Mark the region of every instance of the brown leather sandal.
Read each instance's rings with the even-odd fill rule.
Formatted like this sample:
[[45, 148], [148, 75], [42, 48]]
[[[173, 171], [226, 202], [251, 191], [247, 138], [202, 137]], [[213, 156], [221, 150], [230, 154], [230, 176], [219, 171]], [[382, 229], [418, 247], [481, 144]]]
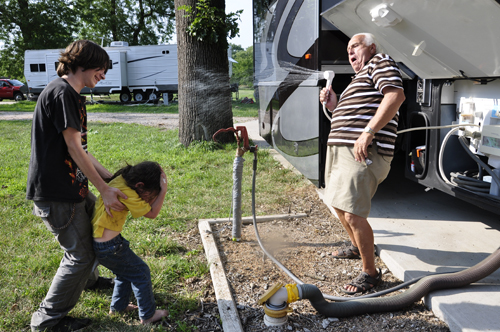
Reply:
[[351, 244], [349, 247], [341, 248], [337, 250], [337, 254], [332, 253], [332, 257], [334, 258], [343, 259], [359, 259], [361, 258], [360, 253], [358, 248]]
[[365, 272], [361, 272], [358, 276], [346, 285], [357, 287], [355, 291], [351, 291], [344, 289], [346, 288], [341, 288], [342, 291], [347, 294], [352, 295], [359, 293], [363, 293], [372, 289], [380, 284], [382, 280], [382, 274], [379, 268], [377, 277], [373, 277], [369, 275], [369, 274]]

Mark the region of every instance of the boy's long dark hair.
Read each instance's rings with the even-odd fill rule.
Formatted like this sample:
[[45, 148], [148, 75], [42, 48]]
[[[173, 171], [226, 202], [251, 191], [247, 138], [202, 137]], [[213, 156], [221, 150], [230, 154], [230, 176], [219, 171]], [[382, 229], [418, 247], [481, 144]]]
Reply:
[[82, 67], [84, 71], [88, 69], [103, 69], [107, 72], [109, 65], [109, 56], [105, 50], [97, 44], [88, 40], [77, 40], [72, 43], [60, 54], [58, 67], [57, 68], [57, 73], [59, 77], [61, 77], [70, 73], [76, 73], [78, 67]]
[[[151, 197], [155, 197], [159, 195], [161, 188], [160, 183], [162, 170], [159, 164], [155, 162], [148, 161], [144, 161], [134, 166], [132, 165], [128, 165], [124, 167], [119, 170], [111, 177], [110, 181], [120, 175], [123, 177], [127, 185], [131, 188], [135, 190], [140, 194], [143, 192], [148, 192]], [[136, 188], [135, 185], [139, 182], [143, 182], [144, 186], [141, 188]]]

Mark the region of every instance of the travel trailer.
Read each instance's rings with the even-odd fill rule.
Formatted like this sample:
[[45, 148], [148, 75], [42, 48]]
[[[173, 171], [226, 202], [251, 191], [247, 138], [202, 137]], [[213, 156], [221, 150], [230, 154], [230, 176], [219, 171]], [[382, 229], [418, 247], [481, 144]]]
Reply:
[[[177, 93], [178, 85], [177, 45], [128, 46], [128, 42], [112, 42], [109, 47], [104, 48], [110, 56], [110, 65], [105, 80], [99, 82], [92, 91], [86, 87], [81, 94], [120, 94], [121, 102], [127, 102], [133, 100], [138, 101], [155, 100], [161, 97], [172, 99], [172, 94]], [[50, 50], [26, 50], [25, 55], [24, 72], [30, 95], [39, 95], [48, 83], [57, 77], [56, 71], [61, 50], [57, 49]]]
[[[350, 37], [357, 33], [368, 32], [374, 35], [385, 52], [398, 62], [404, 81], [406, 100], [399, 111], [400, 115], [396, 153], [391, 167], [404, 173], [405, 177], [417, 182], [430, 189], [436, 189], [496, 213], [500, 212], [500, 36], [495, 25], [500, 15], [500, 2], [493, 0], [465, 1], [422, 0], [416, 5], [414, 1], [402, 0], [384, 1], [371, 0], [253, 0], [254, 16], [254, 50], [255, 92], [260, 104], [259, 117], [260, 134], [305, 176], [318, 186], [324, 186], [324, 170], [326, 141], [330, 127], [319, 100], [319, 91], [325, 86], [324, 71], [335, 71], [332, 87], [339, 95], [350, 82], [354, 73], [349, 63], [346, 50]], [[469, 123], [476, 127], [455, 127]]]

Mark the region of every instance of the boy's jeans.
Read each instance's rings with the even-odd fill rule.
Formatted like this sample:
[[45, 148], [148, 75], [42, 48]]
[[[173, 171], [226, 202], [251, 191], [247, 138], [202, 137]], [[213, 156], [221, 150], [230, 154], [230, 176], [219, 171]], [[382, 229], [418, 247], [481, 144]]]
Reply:
[[49, 290], [37, 311], [32, 316], [31, 325], [32, 331], [42, 331], [57, 324], [76, 304], [85, 286], [89, 286], [88, 282], [95, 283], [98, 276], [97, 263], [92, 246], [92, 228], [90, 220], [94, 210], [96, 197], [90, 192], [84, 201], [79, 203], [57, 202], [34, 202], [33, 214], [42, 218], [45, 225], [53, 234], [64, 251], [64, 255]]
[[116, 312], [121, 312], [125, 310], [129, 304], [130, 296], [133, 290], [139, 309], [139, 316], [141, 320], [146, 320], [150, 318], [154, 315], [156, 306], [152, 286], [149, 266], [131, 250], [129, 246], [129, 242], [120, 235], [107, 242], [93, 242], [94, 251], [100, 264], [106, 267], [116, 275], [115, 279], [115, 283], [110, 310]]

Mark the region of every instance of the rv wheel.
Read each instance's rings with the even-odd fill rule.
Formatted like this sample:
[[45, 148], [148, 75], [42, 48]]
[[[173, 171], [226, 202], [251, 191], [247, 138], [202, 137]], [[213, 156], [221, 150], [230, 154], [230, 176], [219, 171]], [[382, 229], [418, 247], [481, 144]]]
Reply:
[[124, 92], [123, 91], [120, 95], [120, 101], [126, 103], [126, 102], [130, 102], [131, 98], [131, 97], [130, 93]]
[[145, 100], [145, 94], [141, 91], [136, 91], [133, 96], [135, 101], [140, 101], [138, 102]]

